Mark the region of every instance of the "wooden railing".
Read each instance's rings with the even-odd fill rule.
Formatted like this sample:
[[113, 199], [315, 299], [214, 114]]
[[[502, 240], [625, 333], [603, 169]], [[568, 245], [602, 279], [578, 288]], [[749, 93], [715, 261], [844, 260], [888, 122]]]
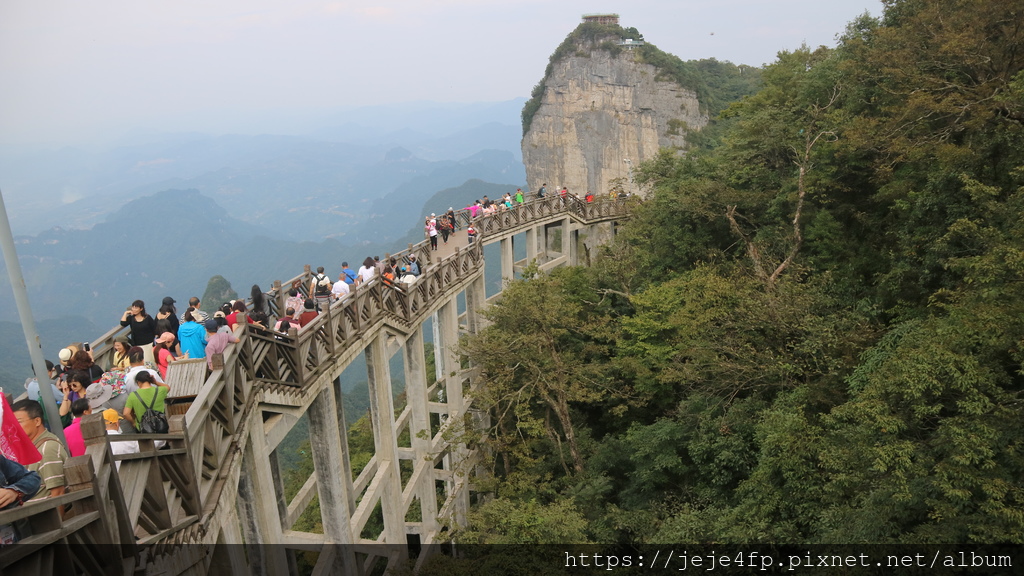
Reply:
[[[236, 332], [240, 339], [220, 356], [184, 416], [170, 417], [170, 434], [107, 436], [100, 415], [85, 416], [82, 426], [88, 454], [67, 461], [68, 494], [0, 512], [0, 525], [26, 519], [34, 534], [14, 546], [0, 548], [0, 570], [5, 574], [60, 572], [77, 573], [84, 570], [58, 570], [63, 566], [93, 566], [84, 572], [122, 575], [184, 544], [206, 542], [211, 520], [220, 506], [234, 506], [223, 498], [231, 478], [236, 478], [251, 427], [263, 424], [258, 406], [261, 389], [292, 390], [297, 393], [335, 369], [334, 360], [365, 346], [369, 336], [382, 325], [404, 332], [414, 328], [482, 272], [483, 248], [489, 237], [512, 233], [525, 226], [566, 216], [588, 224], [628, 216], [629, 203], [621, 201], [583, 202], [573, 197], [548, 196], [472, 221], [465, 209], [456, 214], [463, 227], [471, 222], [479, 232], [478, 240], [441, 261], [434, 261], [426, 240], [392, 256], [404, 264], [415, 253], [425, 271], [410, 287], [387, 284], [377, 277], [330, 306], [306, 327], [283, 334], [256, 329], [244, 322]], [[272, 312], [281, 310], [293, 284], [307, 297], [312, 275], [308, 265], [301, 274], [285, 282], [275, 282], [268, 295]], [[114, 338], [128, 330], [118, 325], [92, 343], [94, 357], [99, 365], [111, 365]], [[112, 545], [110, 550], [70, 560], [68, 544]], [[138, 454], [113, 457], [110, 442], [138, 441], [141, 449]], [[167, 442], [167, 448], [156, 450], [155, 441]], [[60, 510], [71, 505], [61, 520]]]

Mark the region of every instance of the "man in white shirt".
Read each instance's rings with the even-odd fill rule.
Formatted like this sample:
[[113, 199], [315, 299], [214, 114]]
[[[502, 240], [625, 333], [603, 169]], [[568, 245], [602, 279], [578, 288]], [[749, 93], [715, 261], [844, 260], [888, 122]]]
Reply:
[[339, 280], [333, 284], [331, 295], [333, 300], [340, 300], [349, 294], [351, 290], [347, 280], [347, 276], [344, 272], [339, 276]]

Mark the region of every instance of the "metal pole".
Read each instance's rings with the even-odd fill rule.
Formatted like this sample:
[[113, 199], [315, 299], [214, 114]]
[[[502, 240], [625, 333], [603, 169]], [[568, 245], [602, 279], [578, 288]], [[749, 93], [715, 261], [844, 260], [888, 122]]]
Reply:
[[40, 395], [51, 431], [66, 445], [57, 405], [50, 384], [40, 341], [28, 299], [26, 287], [15, 247], [11, 228], [2, 194], [0, 190], [0, 242], [20, 319], [36, 378], [39, 383]]

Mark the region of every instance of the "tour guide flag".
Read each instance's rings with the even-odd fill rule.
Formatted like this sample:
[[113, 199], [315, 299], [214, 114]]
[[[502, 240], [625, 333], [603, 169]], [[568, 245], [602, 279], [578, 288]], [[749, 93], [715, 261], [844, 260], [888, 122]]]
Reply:
[[16, 418], [12, 409], [8, 403], [6, 398], [0, 389], [0, 402], [2, 402], [2, 410], [0, 410], [0, 451], [7, 458], [24, 466], [40, 461], [41, 455], [27, 435]]

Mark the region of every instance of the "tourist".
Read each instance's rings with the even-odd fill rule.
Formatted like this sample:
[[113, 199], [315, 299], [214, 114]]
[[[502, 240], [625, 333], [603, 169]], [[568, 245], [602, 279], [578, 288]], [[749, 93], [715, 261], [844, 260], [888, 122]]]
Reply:
[[170, 332], [164, 332], [156, 339], [154, 347], [154, 355], [157, 361], [157, 367], [162, 379], [166, 380], [168, 367], [170, 363], [175, 361], [179, 358], [173, 352], [176, 341], [176, 337]]
[[43, 424], [43, 414], [41, 406], [38, 402], [26, 399], [15, 403], [12, 409], [16, 418], [29, 438], [42, 456], [41, 460], [27, 466], [29, 471], [38, 472], [41, 480], [38, 491], [29, 497], [33, 498], [57, 497], [65, 492], [65, 485], [64, 464], [69, 457], [67, 449], [57, 436], [46, 430]]
[[409, 272], [413, 275], [417, 277], [421, 275], [421, 269], [415, 254], [410, 254], [408, 258], [409, 259], [408, 268]]
[[522, 205], [525, 202], [524, 195], [521, 188], [517, 188], [517, 191], [514, 197], [515, 200], [518, 205]]
[[330, 304], [331, 292], [333, 285], [329, 278], [324, 272], [324, 266], [319, 266], [315, 275], [312, 278], [310, 285], [309, 293], [314, 295], [315, 299], [315, 304], [318, 309], [324, 308]]
[[305, 299], [301, 294], [298, 288], [294, 286], [289, 292], [289, 296], [286, 300], [285, 305], [285, 309], [290, 309], [294, 311], [294, 317], [296, 318], [303, 305]]
[[[102, 412], [107, 435], [113, 435], [117, 436], [122, 434], [120, 423], [124, 420], [120, 412], [114, 409], [107, 409]], [[114, 456], [138, 453], [141, 451], [137, 441], [118, 441], [111, 439], [109, 443], [111, 451]], [[121, 462], [115, 460], [115, 467], [119, 470]]]
[[345, 282], [351, 286], [355, 284], [357, 275], [356, 271], [350, 268], [348, 262], [342, 262], [342, 272], [345, 276]]
[[128, 352], [131, 347], [126, 336], [119, 336], [114, 339], [113, 348], [113, 359], [111, 369], [128, 369], [130, 365], [130, 362], [128, 358]]
[[174, 305], [176, 301], [172, 298], [168, 296], [162, 300], [162, 304], [155, 318], [156, 322], [156, 334], [161, 334], [165, 332], [170, 332], [175, 335], [180, 325], [177, 315], [176, 307]]
[[338, 281], [334, 283], [331, 292], [331, 297], [336, 301], [342, 299], [350, 293], [351, 289], [348, 281], [349, 279], [346, 273], [342, 272], [339, 276]]
[[125, 375], [125, 387], [124, 394], [129, 394], [137, 388], [135, 381], [137, 375], [144, 372], [150, 374], [154, 379], [162, 382], [162, 379], [157, 371], [145, 365], [144, 358], [144, 351], [139, 347], [132, 347], [129, 351], [130, 368]]
[[26, 499], [37, 493], [41, 484], [41, 478], [39, 474], [12, 460], [0, 453], [0, 510], [12, 509], [22, 505]]
[[190, 307], [183, 315], [184, 321], [179, 328], [178, 337], [183, 356], [191, 358], [205, 358], [206, 332], [204, 327], [195, 316], [195, 309]]
[[141, 418], [148, 409], [164, 414], [166, 410], [165, 400], [170, 388], [165, 382], [157, 382], [147, 371], [137, 375], [136, 382], [138, 388], [129, 395], [122, 413], [125, 419], [129, 421], [138, 431], [141, 427]]
[[376, 274], [376, 270], [374, 260], [370, 257], [366, 257], [358, 271], [358, 278], [359, 276], [358, 284], [365, 284], [371, 281]]
[[213, 366], [212, 362], [214, 354], [222, 354], [230, 343], [236, 343], [240, 340], [230, 332], [221, 332], [219, 323], [216, 318], [205, 321], [204, 326], [207, 332], [207, 343], [205, 351], [209, 370], [213, 370]]
[[[189, 300], [189, 306], [192, 311], [192, 315], [195, 321], [200, 325], [208, 319], [208, 314], [201, 310], [201, 300], [197, 297], [191, 297]], [[184, 323], [188, 320], [185, 319], [185, 313], [183, 313], [180, 318], [180, 323]]]
[[156, 335], [156, 321], [146, 313], [144, 301], [136, 299], [121, 317], [120, 325], [129, 327], [130, 331], [131, 344], [142, 349], [145, 361], [154, 362], [152, 349]]
[[71, 371], [83, 371], [89, 374], [90, 381], [98, 380], [102, 376], [103, 372], [102, 368], [95, 364], [90, 351], [84, 350], [80, 350], [74, 353], [69, 363], [69, 367]]
[[92, 413], [89, 400], [83, 398], [72, 402], [72, 408], [73, 420], [71, 424], [64, 429], [64, 435], [67, 442], [69, 452], [71, 457], [81, 456], [85, 454], [85, 445], [81, 429], [81, 418], [85, 415]]
[[430, 218], [427, 218], [424, 227], [426, 235], [430, 242], [432, 251], [436, 251], [438, 248], [437, 239], [438, 233], [435, 221]]
[[307, 299], [304, 304], [304, 308], [298, 319], [299, 327], [302, 328], [314, 320], [318, 314], [315, 308], [315, 302], [311, 299]]

